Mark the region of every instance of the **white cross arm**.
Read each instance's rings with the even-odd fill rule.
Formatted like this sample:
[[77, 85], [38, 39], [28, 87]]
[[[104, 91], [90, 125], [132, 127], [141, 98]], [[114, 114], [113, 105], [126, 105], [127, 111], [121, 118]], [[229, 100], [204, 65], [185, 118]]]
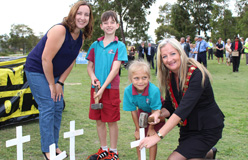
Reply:
[[24, 143], [30, 141], [30, 135], [22, 137], [22, 139], [21, 140], [15, 139], [17, 138], [10, 140], [6, 141], [6, 147], [8, 147], [16, 145], [19, 143]]
[[129, 143], [131, 144], [131, 148], [135, 148], [135, 147], [139, 146], [139, 144], [141, 140], [139, 140]]
[[64, 133], [64, 138], [74, 137], [80, 135], [84, 134], [84, 130], [82, 129], [79, 130], [67, 132]]

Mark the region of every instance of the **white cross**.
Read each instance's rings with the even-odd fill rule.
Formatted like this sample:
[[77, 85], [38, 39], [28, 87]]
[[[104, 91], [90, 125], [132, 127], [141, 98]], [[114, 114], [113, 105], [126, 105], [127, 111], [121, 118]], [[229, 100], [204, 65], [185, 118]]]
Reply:
[[[145, 138], [145, 129], [144, 128], [140, 128], [139, 132], [140, 136], [140, 140], [134, 141], [129, 144], [131, 144], [131, 148], [138, 147], [141, 140]], [[140, 150], [141, 160], [146, 160], [146, 148], [144, 147]]]
[[16, 126], [16, 136], [17, 138], [6, 141], [6, 147], [8, 147], [12, 146], [17, 145], [17, 160], [23, 160], [23, 143], [30, 141], [30, 135], [23, 137], [22, 136], [22, 126], [18, 126], [17, 128]]
[[75, 160], [75, 136], [81, 135], [85, 132], [84, 131], [83, 129], [77, 130], [75, 130], [75, 121], [70, 121], [70, 132], [65, 132], [64, 134], [64, 138], [70, 138], [70, 160]]
[[53, 144], [49, 146], [50, 158], [50, 160], [61, 160], [65, 158], [66, 158], [66, 151], [64, 151], [58, 155], [56, 157], [56, 147], [54, 142]]

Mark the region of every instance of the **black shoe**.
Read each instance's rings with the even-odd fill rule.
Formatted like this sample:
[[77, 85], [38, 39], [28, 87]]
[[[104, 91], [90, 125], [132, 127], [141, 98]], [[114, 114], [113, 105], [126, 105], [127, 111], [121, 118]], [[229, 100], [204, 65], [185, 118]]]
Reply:
[[213, 147], [212, 149], [213, 153], [213, 159], [217, 158], [216, 157], [217, 151], [218, 153], [217, 148]]
[[42, 152], [44, 156], [44, 158], [45, 160], [49, 160], [48, 157], [47, 157], [45, 152]]

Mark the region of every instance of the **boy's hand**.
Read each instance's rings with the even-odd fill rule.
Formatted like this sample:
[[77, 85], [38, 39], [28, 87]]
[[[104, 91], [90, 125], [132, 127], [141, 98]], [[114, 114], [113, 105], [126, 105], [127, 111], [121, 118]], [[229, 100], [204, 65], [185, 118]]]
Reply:
[[136, 140], [140, 139], [139, 130], [136, 130], [134, 134], [134, 135], [136, 139]]
[[[94, 92], [94, 99], [98, 97], [99, 101], [102, 97], [102, 93], [103, 95], [104, 89], [102, 88], [100, 88], [100, 91], [99, 89], [97, 93]], [[98, 87], [97, 85], [96, 87]]]

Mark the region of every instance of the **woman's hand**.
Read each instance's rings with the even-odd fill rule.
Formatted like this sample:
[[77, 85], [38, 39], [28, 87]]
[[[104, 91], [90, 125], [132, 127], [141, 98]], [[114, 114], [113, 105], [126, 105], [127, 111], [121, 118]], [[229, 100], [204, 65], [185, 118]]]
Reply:
[[62, 96], [63, 98], [63, 90], [61, 85], [57, 83], [55, 85], [56, 91], [56, 95], [55, 99], [56, 103], [59, 99], [60, 102], [61, 98]]
[[161, 139], [160, 138], [156, 133], [155, 135], [148, 137], [145, 138], [141, 140], [140, 145], [139, 143], [139, 148], [142, 149], [143, 147], [148, 148], [149, 148], [153, 146], [158, 143]]
[[51, 97], [55, 103], [56, 99], [56, 97], [55, 99], [56, 95], [56, 91], [55, 84], [53, 84], [49, 85], [49, 86], [51, 94]]

